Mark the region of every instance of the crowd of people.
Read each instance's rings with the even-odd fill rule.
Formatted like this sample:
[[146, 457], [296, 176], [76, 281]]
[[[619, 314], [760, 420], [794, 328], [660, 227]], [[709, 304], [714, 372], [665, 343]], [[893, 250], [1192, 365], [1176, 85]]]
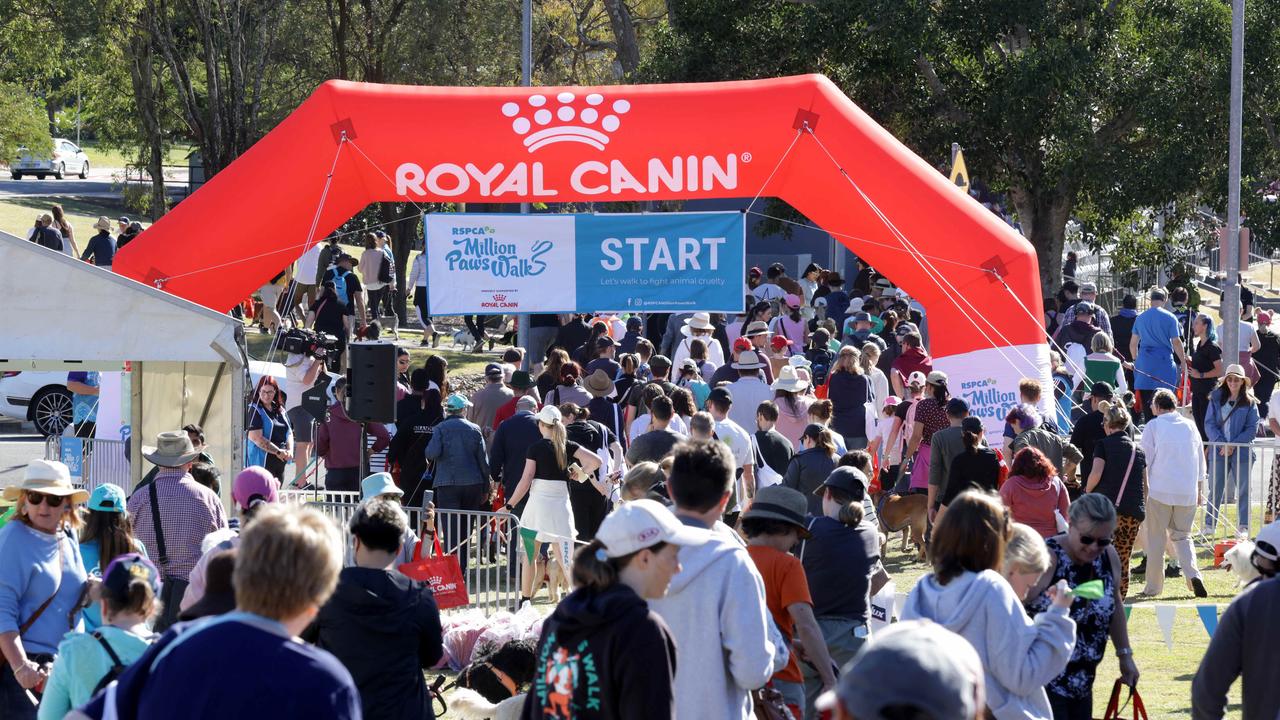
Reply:
[[[434, 717], [424, 671], [442, 658], [442, 621], [429, 586], [398, 571], [439, 513], [498, 511], [516, 519], [521, 608], [543, 583], [568, 589], [542, 626], [532, 684], [523, 688], [522, 718], [892, 718], [1091, 718], [1097, 670], [1111, 645], [1126, 685], [1140, 680], [1123, 606], [1132, 574], [1145, 576], [1144, 596], [1162, 593], [1167, 546], [1192, 592], [1205, 596], [1190, 532], [1206, 489], [1213, 518], [1230, 473], [1215, 475], [1204, 442], [1244, 437], [1260, 420], [1247, 369], [1229, 363], [1198, 421], [1185, 416], [1175, 392], [1180, 366], [1194, 368], [1164, 289], [1153, 289], [1143, 314], [1101, 313], [1085, 285], [1064, 312], [1071, 322], [1049, 329], [1076, 373], [1052, 389], [1026, 377], [997, 443], [929, 357], [924, 309], [863, 263], [852, 282], [812, 264], [793, 280], [781, 265], [751, 271], [741, 316], [706, 313], [540, 316], [522, 345], [498, 353], [475, 392], [459, 392], [439, 354], [416, 369], [405, 352], [397, 363], [398, 398], [395, 427], [352, 421], [345, 412], [346, 382], [335, 378], [327, 417], [317, 422], [298, 401], [326, 370], [322, 358], [291, 354], [284, 388], [268, 376], [255, 387], [247, 415], [248, 464], [232, 482], [233, 514], [217, 498], [221, 481], [196, 426], [161, 434], [143, 455], [157, 469], [133, 493], [105, 484], [90, 494], [74, 487], [60, 462], [32, 460], [21, 484], [5, 490], [16, 509], [0, 533], [0, 647], [11, 670], [0, 677], [0, 708], [6, 718], [49, 717]], [[1274, 717], [1280, 693], [1257, 689], [1261, 651], [1239, 629], [1265, 608], [1277, 549], [1260, 535], [1254, 561], [1265, 578], [1229, 611], [1210, 651], [1237, 664], [1196, 685], [1194, 716], [1220, 719], [1227, 686], [1243, 673], [1247, 718]], [[885, 511], [910, 499], [926, 517], [928, 573], [912, 587], [896, 627], [872, 635], [872, 597], [888, 584]], [[386, 281], [354, 276], [355, 257], [331, 249], [310, 312], [318, 324], [326, 303], [346, 295], [331, 327], [350, 334], [385, 297]], [[280, 501], [288, 464], [304, 467], [313, 455], [325, 461], [325, 488], [360, 492], [345, 548], [330, 518]], [[467, 546], [474, 524], [442, 526], [464, 572], [480, 558]], [[429, 491], [425, 527], [411, 527], [401, 504], [422, 506]], [[359, 265], [379, 264], [385, 245], [372, 236]], [[388, 472], [366, 472], [369, 451], [386, 451]], [[1071, 405], [1065, 417], [1045, 410], [1051, 392]], [[1133, 550], [1145, 549], [1144, 567], [1130, 568]], [[1247, 528], [1247, 486], [1239, 518]]]

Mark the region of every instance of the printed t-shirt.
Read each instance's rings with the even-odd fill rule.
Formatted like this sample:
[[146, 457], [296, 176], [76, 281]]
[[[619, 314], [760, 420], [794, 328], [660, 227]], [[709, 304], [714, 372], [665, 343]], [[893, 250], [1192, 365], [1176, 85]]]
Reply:
[[[100, 396], [94, 395], [73, 394], [73, 422], [77, 424], [84, 422], [96, 422], [97, 404]], [[96, 371], [74, 371], [68, 373], [67, 382], [78, 382], [95, 388], [100, 386], [100, 374]]]
[[[767, 546], [749, 545], [747, 550], [764, 581], [767, 606], [775, 623], [789, 643], [795, 636], [795, 624], [788, 610], [791, 605], [798, 603], [813, 605], [803, 565], [796, 557]], [[795, 655], [791, 654], [786, 667], [774, 675], [776, 679], [798, 683], [804, 682]]]
[[574, 456], [581, 446], [572, 441], [566, 441], [566, 467], [561, 468], [557, 462], [554, 447], [549, 439], [541, 438], [529, 447], [525, 458], [535, 460], [535, 479], [554, 480], [569, 482], [567, 470], [567, 465], [577, 462]]

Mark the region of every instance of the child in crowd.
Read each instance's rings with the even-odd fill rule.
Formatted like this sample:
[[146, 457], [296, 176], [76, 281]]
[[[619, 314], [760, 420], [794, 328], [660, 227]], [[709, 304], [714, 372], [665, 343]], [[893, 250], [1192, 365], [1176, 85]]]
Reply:
[[887, 488], [892, 486], [897, 476], [898, 468], [902, 461], [903, 443], [900, 441], [891, 445], [890, 440], [895, 418], [895, 412], [900, 401], [899, 397], [891, 395], [884, 400], [874, 424], [868, 428], [868, 452], [875, 461], [876, 468], [878, 468], [881, 487]]
[[1005, 551], [1003, 566], [1001, 573], [1013, 589], [1015, 594], [1020, 601], [1025, 601], [1030, 591], [1048, 568], [1050, 559], [1044, 540], [1038, 531], [1028, 525], [1021, 523], [1012, 523], [1010, 529], [1011, 535]]

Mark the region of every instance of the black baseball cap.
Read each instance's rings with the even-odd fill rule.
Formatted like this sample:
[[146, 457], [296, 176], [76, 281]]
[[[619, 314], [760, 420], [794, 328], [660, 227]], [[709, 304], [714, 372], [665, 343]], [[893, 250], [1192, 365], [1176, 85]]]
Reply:
[[979, 433], [983, 431], [984, 427], [982, 420], [980, 418], [973, 416], [967, 416], [961, 422], [961, 427], [963, 431], [974, 433]]
[[1093, 384], [1090, 393], [1091, 396], [1104, 400], [1110, 400], [1114, 398], [1114, 389], [1110, 384], [1104, 381], [1098, 381]]
[[857, 495], [864, 493], [869, 487], [869, 481], [865, 474], [856, 468], [849, 466], [840, 466], [832, 470], [822, 484], [814, 490], [814, 495], [822, 495], [824, 487], [830, 487]]
[[953, 397], [947, 403], [945, 409], [946, 414], [953, 417], [958, 417], [967, 415], [970, 410], [969, 404], [963, 398]]
[[732, 404], [733, 398], [732, 394], [726, 387], [716, 387], [710, 391], [706, 402], [725, 403]]

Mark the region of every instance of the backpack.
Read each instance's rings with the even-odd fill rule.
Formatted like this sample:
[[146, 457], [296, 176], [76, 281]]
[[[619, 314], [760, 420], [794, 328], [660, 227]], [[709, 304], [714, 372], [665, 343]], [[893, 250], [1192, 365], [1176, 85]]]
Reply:
[[811, 382], [816, 386], [824, 384], [835, 356], [829, 350], [817, 348], [813, 348], [805, 353], [805, 358], [812, 363], [810, 370], [811, 378]]
[[383, 250], [381, 261], [377, 274], [377, 280], [381, 283], [391, 283], [394, 279], [394, 274], [392, 268], [392, 263], [386, 252]]
[[346, 277], [351, 271], [344, 271], [338, 267], [334, 267], [330, 272], [329, 278], [333, 278], [334, 288], [340, 303], [345, 306], [349, 304], [349, 299]]
[[41, 227], [32, 235], [32, 240], [38, 244], [49, 249], [59, 252], [63, 252], [63, 243], [56, 233], [51, 228], [45, 227]]
[[91, 634], [99, 643], [109, 656], [112, 664], [106, 673], [102, 676], [94, 687], [91, 696], [96, 694], [105, 688], [119, 677], [129, 667], [124, 664], [99, 630], [94, 630]]

